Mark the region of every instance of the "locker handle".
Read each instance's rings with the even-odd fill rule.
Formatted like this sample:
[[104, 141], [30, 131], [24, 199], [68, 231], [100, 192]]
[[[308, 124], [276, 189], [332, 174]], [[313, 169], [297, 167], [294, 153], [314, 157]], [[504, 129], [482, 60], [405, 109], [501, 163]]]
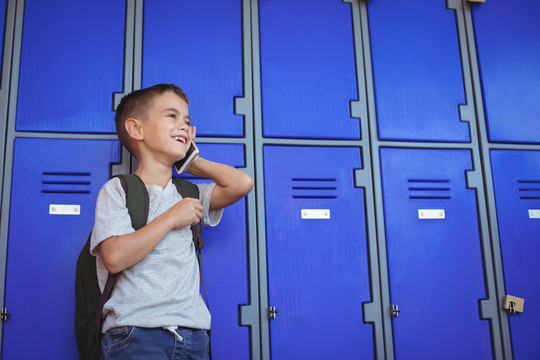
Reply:
[[271, 321], [272, 320], [276, 318], [276, 314], [280, 311], [273, 306], [270, 306], [268, 309], [268, 317]]
[[398, 305], [396, 305], [392, 304], [391, 306], [390, 304], [390, 312], [392, 317], [398, 317], [400, 312]]
[[2, 322], [7, 322], [11, 314], [9, 313], [7, 308], [2, 308], [1, 313], [1, 318]]

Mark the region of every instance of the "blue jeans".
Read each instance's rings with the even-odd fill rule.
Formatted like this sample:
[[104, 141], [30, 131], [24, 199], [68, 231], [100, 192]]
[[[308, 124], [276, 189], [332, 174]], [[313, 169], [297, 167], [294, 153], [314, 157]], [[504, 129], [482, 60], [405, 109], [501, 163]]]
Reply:
[[162, 328], [142, 328], [129, 326], [127, 327], [120, 327], [111, 329], [104, 334], [101, 341], [101, 359], [110, 360], [114, 359], [127, 360], [133, 360], [137, 359], [146, 360], [150, 359], [203, 360], [207, 360], [209, 347], [209, 338], [206, 330], [200, 330], [179, 328], [175, 331], [181, 336], [182, 342], [171, 332]]

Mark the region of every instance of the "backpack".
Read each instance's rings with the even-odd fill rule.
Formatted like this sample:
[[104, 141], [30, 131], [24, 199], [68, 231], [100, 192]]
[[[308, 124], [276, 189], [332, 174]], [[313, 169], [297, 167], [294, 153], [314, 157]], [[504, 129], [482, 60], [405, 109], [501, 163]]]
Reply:
[[[76, 271], [75, 292], [76, 296], [75, 313], [75, 334], [80, 359], [98, 359], [100, 354], [100, 346], [102, 323], [102, 312], [103, 306], [110, 297], [116, 281], [118, 274], [109, 274], [104, 290], [102, 295], [98, 283], [96, 265], [96, 257], [90, 254], [90, 235], [78, 257]], [[143, 182], [138, 176], [131, 174], [117, 175], [120, 180], [126, 196], [126, 204], [132, 223], [133, 228], [137, 230], [145, 226], [148, 214], [149, 203], [147, 190]], [[190, 182], [173, 176], [173, 182], [182, 197], [199, 198], [198, 187]], [[206, 298], [206, 292], [202, 283], [202, 261], [201, 250], [204, 244], [200, 237], [201, 231], [201, 223], [191, 227], [193, 239], [198, 256], [201, 284]]]

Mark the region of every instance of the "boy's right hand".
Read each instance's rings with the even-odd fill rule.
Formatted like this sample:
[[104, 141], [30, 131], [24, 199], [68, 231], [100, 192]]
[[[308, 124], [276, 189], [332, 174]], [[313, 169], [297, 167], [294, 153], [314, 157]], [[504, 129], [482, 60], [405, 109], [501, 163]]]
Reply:
[[189, 198], [184, 198], [168, 210], [171, 216], [173, 224], [173, 229], [180, 229], [191, 225], [195, 225], [200, 222], [200, 219], [202, 215], [203, 207], [199, 199]]

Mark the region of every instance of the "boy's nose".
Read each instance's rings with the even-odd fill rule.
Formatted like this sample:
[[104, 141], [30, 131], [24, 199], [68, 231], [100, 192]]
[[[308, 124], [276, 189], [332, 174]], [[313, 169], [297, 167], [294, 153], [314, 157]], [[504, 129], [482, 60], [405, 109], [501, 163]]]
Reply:
[[184, 122], [185, 121], [180, 121], [180, 122], [177, 127], [180, 130], [184, 130], [188, 132], [189, 132], [190, 125]]

